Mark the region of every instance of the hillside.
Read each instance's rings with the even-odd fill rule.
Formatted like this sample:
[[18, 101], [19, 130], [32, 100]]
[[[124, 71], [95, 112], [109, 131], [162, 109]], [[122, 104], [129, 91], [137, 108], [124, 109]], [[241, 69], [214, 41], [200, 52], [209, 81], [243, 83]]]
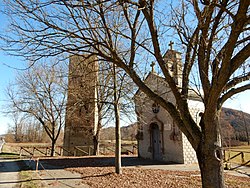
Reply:
[[228, 108], [223, 108], [221, 115], [221, 121], [224, 122], [230, 123], [230, 125], [236, 130], [234, 131], [240, 132], [244, 132], [245, 130], [245, 125], [247, 125], [250, 129], [250, 114], [242, 112], [242, 111], [235, 110]]
[[[135, 141], [136, 139], [137, 129], [137, 125], [138, 124], [135, 123], [131, 124], [127, 126], [121, 127], [121, 136], [122, 140], [128, 140]], [[101, 132], [100, 136], [101, 140], [115, 140], [115, 128], [113, 127], [109, 127], [107, 128], [103, 128], [101, 131]]]
[[[230, 146], [237, 145], [242, 141], [246, 142], [247, 141], [247, 137], [246, 130], [247, 129], [250, 136], [250, 114], [241, 112], [241, 111], [236, 110], [228, 108], [223, 108], [221, 114], [221, 120], [220, 118], [222, 130], [223, 145], [226, 146]], [[136, 140], [137, 127], [136, 123], [129, 125], [121, 128], [121, 133], [123, 141], [124, 140]], [[101, 140], [115, 140], [115, 128], [113, 127], [108, 127], [110, 128], [105, 128], [101, 130]]]
[[[222, 109], [221, 118], [222, 136], [224, 143], [222, 143], [226, 146], [229, 146], [238, 145], [240, 141], [247, 142], [247, 138], [250, 133], [250, 114], [240, 111], [228, 108], [224, 108]], [[248, 136], [247, 133], [247, 131], [248, 132]]]

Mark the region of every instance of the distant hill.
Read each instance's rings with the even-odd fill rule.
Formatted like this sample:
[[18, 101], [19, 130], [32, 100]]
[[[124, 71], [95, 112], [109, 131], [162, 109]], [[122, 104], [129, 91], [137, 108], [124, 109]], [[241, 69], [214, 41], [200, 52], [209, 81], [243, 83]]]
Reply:
[[[240, 144], [240, 142], [246, 142], [247, 140], [246, 128], [248, 131], [250, 137], [250, 114], [246, 113], [236, 110], [228, 108], [223, 108], [221, 113], [220, 124], [221, 122], [222, 131], [223, 145], [226, 146], [231, 146]], [[136, 140], [137, 129], [137, 125], [138, 124], [134, 123], [133, 124], [123, 127], [121, 127], [121, 131], [122, 139], [125, 140]], [[110, 128], [105, 128], [101, 130], [101, 133], [100, 138], [103, 140], [115, 140], [115, 128], [113, 127], [108, 127]]]
[[222, 143], [226, 146], [231, 146], [240, 144], [237, 142], [246, 142], [247, 140], [247, 131], [249, 136], [250, 136], [250, 114], [240, 111], [228, 108], [223, 108], [221, 114], [221, 120], [220, 118], [222, 130], [222, 136], [224, 143]]
[[[137, 124], [135, 123], [131, 124], [130, 125], [121, 127], [121, 136], [122, 140], [132, 140], [132, 141], [136, 140], [137, 128]], [[107, 128], [103, 128], [101, 131], [100, 136], [101, 140], [115, 140], [115, 127], [109, 127]]]
[[245, 130], [245, 125], [247, 125], [247, 128], [250, 128], [250, 114], [240, 111], [228, 108], [223, 108], [221, 115], [221, 121], [225, 123], [226, 122], [230, 123], [230, 124], [234, 129], [235, 131], [240, 132], [244, 132]]

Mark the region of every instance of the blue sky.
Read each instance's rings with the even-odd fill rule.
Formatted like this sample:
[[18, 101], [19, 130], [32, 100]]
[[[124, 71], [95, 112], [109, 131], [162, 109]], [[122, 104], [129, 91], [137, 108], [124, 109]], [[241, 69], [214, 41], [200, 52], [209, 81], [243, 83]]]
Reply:
[[[10, 118], [6, 117], [5, 116], [1, 111], [4, 110], [4, 106], [6, 103], [6, 98], [5, 91], [6, 93], [6, 88], [9, 82], [14, 81], [15, 77], [15, 73], [17, 70], [10, 67], [20, 68], [24, 68], [24, 66], [25, 62], [15, 57], [11, 57], [5, 54], [4, 52], [0, 51], [0, 110], [1, 108], [0, 115], [0, 135], [6, 133], [7, 130], [9, 125], [13, 124], [13, 123]], [[250, 113], [250, 106], [249, 108], [250, 102], [250, 92], [249, 90], [236, 96], [235, 96], [227, 101], [224, 106], [225, 107], [241, 110], [245, 112]]]
[[[4, 106], [6, 103], [6, 98], [5, 94], [6, 88], [9, 82], [13, 81], [15, 76], [16, 69], [10, 67], [21, 68], [22, 68], [24, 64], [24, 62], [19, 59], [18, 58], [9, 56], [1, 50], [0, 51], [0, 134], [2, 134], [6, 132], [8, 128], [8, 124], [10, 124], [12, 123], [10, 119], [3, 114], [2, 111], [4, 111]], [[7, 26], [7, 22], [5, 17], [3, 16], [1, 12], [0, 13], [0, 18], [1, 22], [0, 27], [0, 32], [4, 32], [4, 28]], [[3, 7], [2, 0], [0, 0], [0, 8], [2, 11]], [[0, 39], [0, 44], [1, 46], [2, 42]]]
[[[21, 60], [16, 57], [11, 57], [6, 54], [2, 51], [0, 49], [0, 108], [0, 135], [6, 133], [8, 126], [9, 125], [13, 124], [13, 123], [10, 118], [4, 116], [4, 115], [1, 111], [2, 111], [6, 102], [5, 90], [9, 82], [14, 81], [15, 77], [15, 72], [17, 71], [13, 68], [9, 68], [12, 67], [19, 68], [23, 68], [25, 63], [25, 62]], [[235, 96], [227, 101], [224, 106], [225, 107], [241, 110], [245, 112], [250, 113], [250, 92], [249, 90], [236, 96]], [[0, 32], [3, 32], [3, 30], [6, 26], [6, 19], [0, 12], [0, 18], [1, 22], [0, 27]], [[3, 7], [2, 4], [2, 0], [0, 0], [0, 9], [4, 8]], [[0, 39], [0, 46], [2, 42]]]
[[7, 125], [12, 123], [10, 119], [7, 116], [6, 118], [5, 114], [1, 112], [5, 110], [4, 107], [6, 103], [6, 88], [9, 83], [15, 79], [15, 74], [17, 70], [14, 68], [20, 68], [24, 67], [24, 62], [15, 57], [11, 57], [5, 54], [3, 53], [5, 52], [0, 51], [0, 110], [0, 134], [2, 134], [6, 132], [8, 127], [9, 126]]

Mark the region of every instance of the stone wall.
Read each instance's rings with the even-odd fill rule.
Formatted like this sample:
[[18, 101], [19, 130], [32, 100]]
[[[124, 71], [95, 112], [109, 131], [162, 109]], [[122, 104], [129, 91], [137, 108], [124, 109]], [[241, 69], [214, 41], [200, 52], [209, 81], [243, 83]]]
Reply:
[[[75, 55], [70, 57], [69, 69], [68, 84], [68, 97], [67, 104], [65, 125], [64, 136], [64, 148], [72, 152], [74, 151], [74, 146], [86, 146], [93, 145], [93, 132], [95, 131], [97, 124], [97, 112], [98, 114], [96, 103], [96, 86], [98, 70], [97, 58], [93, 56], [92, 57], [82, 56], [77, 56]], [[65, 150], [64, 155], [69, 155]]]
[[[195, 150], [193, 148], [185, 135], [183, 133], [182, 139], [183, 137], [183, 147], [184, 159], [184, 163], [187, 164], [198, 163], [198, 162]], [[196, 122], [198, 124], [200, 120], [200, 113], [204, 111], [204, 106], [202, 102], [198, 100], [194, 100], [188, 100], [189, 112], [190, 110], [191, 115]]]
[[182, 135], [182, 140], [183, 148], [184, 164], [190, 164], [197, 163], [198, 161], [197, 159], [195, 150], [193, 148], [187, 138], [183, 133]]

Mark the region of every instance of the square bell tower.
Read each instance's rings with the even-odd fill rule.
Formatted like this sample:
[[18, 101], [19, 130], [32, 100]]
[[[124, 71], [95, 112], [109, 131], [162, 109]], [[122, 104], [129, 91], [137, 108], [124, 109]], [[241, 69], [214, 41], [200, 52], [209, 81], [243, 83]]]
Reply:
[[[69, 57], [68, 91], [65, 122], [64, 136], [64, 140], [63, 147], [65, 148], [64, 155], [72, 155], [72, 153], [76, 151], [75, 147], [81, 147], [81, 150], [85, 150], [89, 151], [88, 147], [93, 145], [93, 135], [97, 127], [98, 113], [96, 101], [97, 101], [97, 91], [98, 65], [98, 61], [96, 56], [78, 55], [74, 55]], [[67, 150], [71, 152], [71, 154], [66, 151]]]

